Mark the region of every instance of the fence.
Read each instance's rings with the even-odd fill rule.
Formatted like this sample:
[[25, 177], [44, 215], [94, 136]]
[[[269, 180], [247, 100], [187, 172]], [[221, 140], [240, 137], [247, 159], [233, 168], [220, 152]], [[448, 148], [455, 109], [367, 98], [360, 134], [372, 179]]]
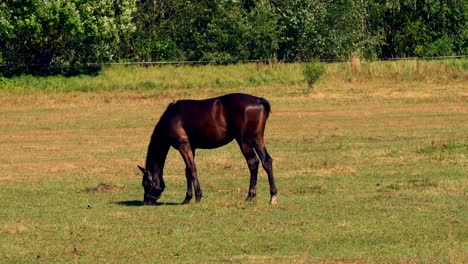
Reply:
[[[142, 66], [149, 67], [147, 66], [168, 65], [216, 65], [220, 63], [216, 61], [199, 61], [154, 61], [132, 62], [94, 62], [86, 63], [87, 66], [97, 66], [120, 65], [129, 66], [131, 65]], [[468, 55], [458, 55], [456, 56], [443, 56], [421, 57], [413, 57], [391, 58], [385, 58], [373, 60], [371, 59], [359, 59], [362, 61], [388, 61], [411, 60], [415, 60], [419, 62], [421, 60], [436, 60], [459, 59], [468, 58]], [[279, 62], [276, 58], [272, 58], [266, 59], [261, 58], [256, 60], [240, 60], [233, 63], [260, 63], [267, 64], [271, 65], [280, 62], [286, 63], [305, 62], [300, 60], [293, 60], [289, 61], [285, 60], [279, 60]], [[32, 66], [46, 66], [39, 64], [0, 64], [0, 67], [25, 66], [25, 67]], [[319, 61], [326, 63], [345, 62], [350, 61], [350, 59], [320, 59]]]

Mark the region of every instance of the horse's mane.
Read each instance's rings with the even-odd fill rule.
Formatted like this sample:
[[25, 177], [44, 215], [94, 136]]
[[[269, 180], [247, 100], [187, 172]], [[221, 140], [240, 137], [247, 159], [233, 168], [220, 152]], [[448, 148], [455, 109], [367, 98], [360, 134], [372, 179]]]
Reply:
[[161, 126], [163, 126], [163, 124], [166, 119], [170, 114], [171, 110], [176, 103], [176, 101], [170, 102], [166, 109], [162, 114], [160, 117], [159, 121], [157, 123], [153, 132], [153, 137]]
[[164, 113], [166, 112], [176, 104], [176, 101], [174, 101], [170, 103], [169, 104], [166, 109]]

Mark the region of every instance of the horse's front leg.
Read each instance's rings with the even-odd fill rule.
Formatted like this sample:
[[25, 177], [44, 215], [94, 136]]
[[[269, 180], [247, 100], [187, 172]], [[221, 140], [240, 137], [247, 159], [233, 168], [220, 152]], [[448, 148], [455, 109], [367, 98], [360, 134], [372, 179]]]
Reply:
[[192, 191], [192, 181], [191, 177], [190, 168], [186, 167], [185, 174], [186, 174], [187, 186], [186, 196], [182, 204], [188, 204], [191, 200], [193, 196]]
[[[192, 169], [187, 166], [186, 167], [185, 172], [187, 183], [187, 189], [186, 196], [182, 204], [188, 204], [191, 200], [193, 196], [192, 185], [193, 185], [192, 181], [191, 170]], [[195, 159], [195, 149], [192, 149], [193, 159]]]
[[190, 143], [184, 143], [179, 146], [179, 151], [186, 165], [187, 190], [186, 197], [183, 203], [185, 204], [189, 203], [192, 197], [192, 184], [195, 190], [195, 196], [196, 202], [200, 202], [202, 196], [202, 192], [200, 186], [197, 175], [197, 172], [194, 160], [195, 154], [195, 150], [191, 148]]

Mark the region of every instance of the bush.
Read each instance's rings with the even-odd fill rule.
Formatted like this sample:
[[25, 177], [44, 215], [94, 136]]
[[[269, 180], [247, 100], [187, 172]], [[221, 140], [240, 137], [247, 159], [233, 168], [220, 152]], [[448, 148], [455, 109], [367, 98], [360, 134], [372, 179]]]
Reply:
[[309, 92], [313, 90], [314, 85], [323, 75], [325, 71], [325, 67], [324, 64], [323, 64], [318, 61], [311, 61], [313, 62], [308, 62], [304, 64], [303, 74], [306, 82], [307, 82], [309, 90]]

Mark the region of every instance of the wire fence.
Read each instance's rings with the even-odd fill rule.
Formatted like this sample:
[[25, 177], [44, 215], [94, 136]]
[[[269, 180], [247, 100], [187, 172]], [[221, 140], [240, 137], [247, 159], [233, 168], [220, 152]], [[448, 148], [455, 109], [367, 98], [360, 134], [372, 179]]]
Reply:
[[468, 58], [468, 55], [459, 55], [455, 56], [430, 56], [416, 57], [398, 58], [391, 58], [379, 59], [384, 61], [401, 60], [442, 60], [455, 59], [459, 59]]
[[[150, 61], [128, 62], [93, 62], [85, 63], [85, 65], [90, 66], [109, 66], [114, 65], [133, 66], [131, 65], [139, 66], [143, 66], [174, 65], [213, 65], [224, 64], [217, 61], [193, 60], [191, 61]], [[435, 56], [413, 57], [386, 58], [372, 59], [361, 59], [361, 61], [375, 62], [380, 61], [393, 61], [416, 60], [438, 60], [461, 59], [468, 58], [468, 55], [457, 55], [455, 56]], [[262, 63], [266, 64], [287, 63], [296, 63], [307, 62], [307, 60], [303, 61], [299, 60], [278, 60], [274, 58], [269, 58], [265, 59], [261, 58], [256, 60], [240, 60], [232, 62], [234, 63]], [[0, 67], [15, 67], [19, 66], [28, 67], [33, 67], [48, 66], [44, 64], [7, 64], [0, 64]], [[345, 62], [350, 61], [350, 59], [328, 59], [319, 59], [320, 62], [328, 63], [332, 63]]]

